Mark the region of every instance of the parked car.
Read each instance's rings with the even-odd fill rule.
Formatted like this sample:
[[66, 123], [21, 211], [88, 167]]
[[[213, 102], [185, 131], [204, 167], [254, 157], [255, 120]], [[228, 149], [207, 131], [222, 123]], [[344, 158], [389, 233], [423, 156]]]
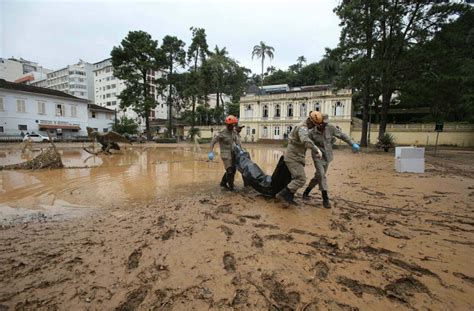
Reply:
[[24, 136], [23, 141], [28, 141], [26, 140], [30, 139], [34, 142], [50, 142], [49, 137], [44, 136], [40, 134], [34, 133], [29, 133]]

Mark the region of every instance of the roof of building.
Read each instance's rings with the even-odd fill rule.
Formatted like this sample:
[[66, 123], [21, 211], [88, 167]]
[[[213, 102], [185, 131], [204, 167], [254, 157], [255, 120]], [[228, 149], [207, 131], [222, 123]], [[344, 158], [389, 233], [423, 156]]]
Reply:
[[89, 100], [79, 98], [69, 94], [56, 90], [45, 88], [28, 85], [19, 83], [10, 82], [0, 78], [0, 89], [4, 89], [9, 90], [25, 92], [53, 96], [70, 99], [87, 102]]
[[287, 84], [282, 84], [278, 85], [269, 85], [258, 87], [255, 85], [248, 87], [246, 92], [247, 94], [264, 95], [275, 94], [288, 93], [303, 92], [320, 91], [329, 90], [335, 88], [331, 84], [319, 85], [303, 86], [293, 87], [289, 88]]
[[104, 107], [94, 104], [90, 104], [92, 103], [88, 104], [88, 108], [92, 110], [99, 111], [114, 113], [115, 111], [108, 108]]

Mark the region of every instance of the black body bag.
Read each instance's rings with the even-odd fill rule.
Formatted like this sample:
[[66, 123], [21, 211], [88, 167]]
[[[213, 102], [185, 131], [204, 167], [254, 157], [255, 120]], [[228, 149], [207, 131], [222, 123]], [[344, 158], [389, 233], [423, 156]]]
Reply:
[[284, 157], [281, 156], [278, 163], [271, 176], [266, 174], [258, 165], [251, 160], [250, 155], [247, 151], [237, 145], [233, 145], [233, 151], [234, 163], [238, 171], [241, 173], [246, 184], [262, 194], [268, 196], [273, 197], [285, 187], [286, 187], [291, 180], [291, 175], [284, 161]]

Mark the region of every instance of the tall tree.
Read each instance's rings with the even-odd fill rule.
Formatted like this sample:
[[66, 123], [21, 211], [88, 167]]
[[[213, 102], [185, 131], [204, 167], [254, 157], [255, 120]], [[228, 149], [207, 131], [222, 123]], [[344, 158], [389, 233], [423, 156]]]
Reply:
[[176, 80], [179, 76], [174, 74], [177, 67], [184, 67], [186, 62], [186, 52], [184, 49], [185, 43], [179, 39], [175, 36], [170, 36], [168, 35], [163, 38], [163, 42], [160, 49], [160, 57], [161, 63], [163, 68], [166, 68], [166, 79], [168, 87], [168, 95], [167, 99], [168, 111], [168, 135], [172, 135], [173, 101], [173, 93], [175, 90], [172, 86], [176, 84]]
[[216, 113], [220, 111], [221, 101], [221, 95], [224, 93], [231, 96], [234, 101], [238, 99], [244, 90], [247, 78], [246, 74], [247, 70], [239, 65], [235, 60], [227, 56], [227, 52], [225, 48], [221, 49], [217, 46], [216, 47], [202, 67], [203, 73], [210, 83], [211, 88], [216, 95]]
[[377, 33], [375, 28], [378, 15], [378, 7], [380, 4], [380, 0], [355, 0], [353, 1], [342, 1], [334, 10], [341, 20], [340, 26], [342, 27], [339, 45], [337, 49], [327, 51], [328, 59], [336, 59], [346, 65], [341, 72], [341, 76], [338, 82], [338, 87], [344, 87], [350, 84], [356, 92], [362, 93], [362, 100], [363, 104], [362, 117], [361, 146], [368, 146], [367, 136], [368, 132], [369, 112], [372, 101], [371, 92], [373, 81], [373, 56]]
[[263, 86], [264, 72], [264, 60], [267, 55], [269, 59], [273, 59], [274, 57], [274, 48], [265, 44], [262, 40], [259, 45], [255, 45], [253, 48], [252, 53], [252, 60], [256, 55], [256, 57], [261, 59], [261, 70], [262, 84]]
[[119, 79], [124, 80], [125, 88], [118, 97], [122, 100], [120, 104], [122, 108], [131, 107], [139, 116], [145, 119], [147, 139], [151, 141], [151, 134], [149, 122], [150, 111], [156, 107], [157, 103], [154, 98], [150, 95], [149, 89], [150, 89], [147, 79], [147, 73], [159, 69], [158, 41], [152, 39], [151, 35], [143, 31], [132, 31], [121, 41], [121, 45], [114, 47], [111, 52], [114, 75]]
[[377, 90], [372, 90], [379, 87], [382, 99], [380, 114], [379, 138], [385, 133], [389, 109], [393, 93], [398, 89], [403, 78], [402, 68], [407, 68], [400, 63], [404, 60], [404, 54], [415, 45], [424, 43], [464, 6], [456, 3], [437, 4], [432, 1], [389, 0], [345, 0], [334, 10], [341, 19], [342, 32], [338, 49], [341, 55], [345, 56], [346, 64], [353, 67], [346, 68], [345, 72], [351, 72], [355, 75], [351, 79], [358, 82], [364, 98], [363, 127], [361, 144], [365, 145], [366, 122], [370, 103], [376, 99]]
[[307, 61], [305, 57], [303, 56], [299, 56], [297, 59], [297, 63], [300, 69], [301, 69], [306, 62]]
[[[189, 82], [192, 89], [192, 116], [191, 127], [194, 128], [195, 122], [195, 117], [196, 99], [201, 95], [205, 95], [207, 94], [202, 94], [202, 90], [206, 88], [199, 87], [203, 85], [202, 76], [198, 71], [198, 61], [202, 65], [205, 61], [210, 52], [209, 53], [206, 37], [205, 29], [192, 27], [190, 29], [192, 33], [192, 40], [191, 44], [188, 49], [187, 57], [189, 62], [193, 62], [191, 72], [192, 77]], [[194, 133], [193, 129], [191, 132]]]

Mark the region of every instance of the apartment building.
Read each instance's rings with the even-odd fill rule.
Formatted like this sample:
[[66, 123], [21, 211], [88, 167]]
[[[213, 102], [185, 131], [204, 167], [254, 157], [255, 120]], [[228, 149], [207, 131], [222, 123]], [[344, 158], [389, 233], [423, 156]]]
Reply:
[[44, 68], [36, 62], [29, 61], [22, 58], [17, 59], [12, 57], [7, 59], [5, 58], [0, 58], [0, 79], [4, 79], [7, 81], [21, 83], [31, 83], [34, 81], [45, 79], [47, 77], [47, 73], [51, 72], [52, 70]]
[[66, 66], [68, 67], [53, 71], [47, 74], [47, 78], [42, 80], [31, 83], [31, 85], [60, 91], [83, 99], [87, 99], [94, 103], [95, 97], [94, 86], [93, 65], [81, 60], [76, 64]]
[[310, 110], [319, 111], [329, 115], [330, 122], [341, 127], [344, 132], [349, 134], [351, 129], [352, 101], [352, 93], [350, 89], [345, 89], [337, 90], [330, 85], [320, 85], [296, 87], [291, 88], [286, 84], [250, 88], [241, 99], [240, 104], [240, 123], [246, 126], [241, 135], [243, 139], [248, 141], [269, 140], [283, 140], [296, 124], [307, 118]]
[[[125, 88], [125, 82], [117, 78], [113, 75], [113, 68], [111, 58], [109, 58], [93, 64], [94, 81], [95, 91], [94, 97], [95, 99], [95, 104], [112, 110], [116, 110], [119, 118], [124, 115], [135, 120], [139, 123], [142, 130], [145, 128], [145, 120], [137, 115], [132, 108], [124, 109], [120, 109], [120, 100], [118, 97]], [[147, 80], [150, 87], [150, 93], [158, 103], [157, 107], [151, 111], [150, 119], [167, 119], [168, 115], [167, 105], [157, 90], [157, 86], [155, 80], [161, 77], [161, 72], [157, 71], [150, 71], [147, 75]]]

